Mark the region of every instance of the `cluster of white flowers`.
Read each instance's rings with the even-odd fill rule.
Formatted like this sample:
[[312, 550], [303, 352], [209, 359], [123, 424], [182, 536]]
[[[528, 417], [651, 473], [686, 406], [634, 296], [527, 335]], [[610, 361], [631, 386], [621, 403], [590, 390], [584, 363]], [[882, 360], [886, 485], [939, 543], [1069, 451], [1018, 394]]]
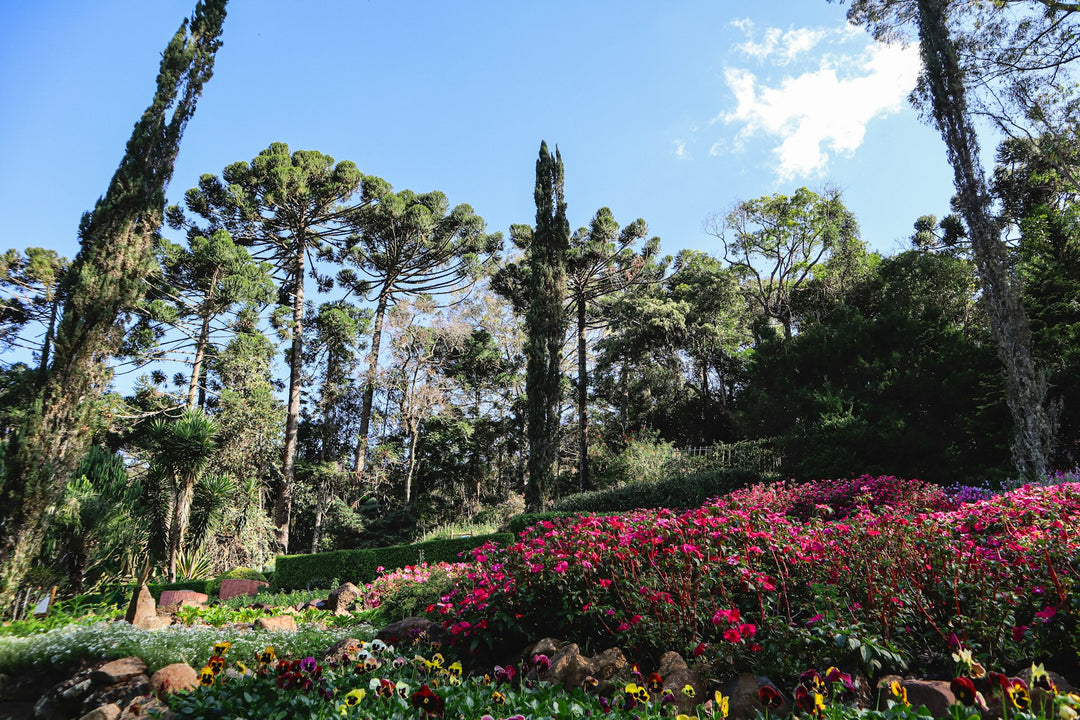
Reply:
[[0, 637], [0, 671], [15, 671], [33, 666], [64, 666], [80, 658], [106, 659], [130, 656], [140, 657], [153, 670], [172, 663], [185, 662], [197, 667], [208, 658], [215, 643], [226, 640], [232, 643], [230, 656], [236, 658], [252, 658], [269, 645], [274, 646], [278, 657], [316, 655], [343, 638], [372, 639], [375, 629], [369, 626], [345, 628], [302, 627], [298, 632], [276, 632], [176, 625], [153, 631], [141, 630], [125, 622], [103, 622], [85, 626], [72, 625], [29, 637]]

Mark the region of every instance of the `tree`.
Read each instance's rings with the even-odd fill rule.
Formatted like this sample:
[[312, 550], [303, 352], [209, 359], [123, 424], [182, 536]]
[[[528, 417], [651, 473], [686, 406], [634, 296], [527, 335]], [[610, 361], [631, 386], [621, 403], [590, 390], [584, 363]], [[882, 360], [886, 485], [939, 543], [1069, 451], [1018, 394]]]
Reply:
[[346, 456], [355, 433], [355, 419], [358, 409], [359, 391], [353, 379], [358, 363], [358, 353], [363, 347], [365, 334], [369, 331], [371, 313], [343, 300], [321, 304], [305, 324], [314, 332], [305, 349], [305, 367], [320, 367], [321, 380], [317, 398], [309, 418], [301, 427], [302, 443], [308, 446], [307, 459], [319, 465], [316, 474], [317, 487], [311, 553], [318, 552], [324, 518], [332, 500], [334, 487], [345, 479]]
[[[38, 352], [38, 367], [42, 373], [48, 366], [52, 339], [62, 299], [58, 291], [63, 276], [70, 263], [52, 250], [32, 247], [26, 249], [25, 254], [13, 249], [0, 256], [0, 347], [28, 349]], [[29, 325], [39, 328], [42, 334], [40, 342], [25, 336], [25, 328]]]
[[529, 307], [526, 317], [527, 337], [525, 347], [529, 453], [526, 504], [531, 511], [542, 511], [545, 491], [553, 485], [560, 423], [558, 408], [561, 392], [561, 371], [562, 347], [566, 325], [564, 303], [566, 291], [566, 258], [570, 243], [570, 233], [563, 190], [564, 170], [558, 147], [553, 158], [542, 141], [536, 167], [536, 183], [534, 193], [536, 208], [536, 224], [534, 229], [517, 227], [517, 234], [529, 233], [527, 265]]
[[582, 227], [571, 237], [566, 259], [568, 310], [576, 319], [578, 444], [579, 491], [590, 490], [588, 446], [588, 398], [587, 333], [590, 328], [602, 327], [606, 321], [594, 306], [602, 299], [618, 293], [636, 284], [655, 282], [662, 276], [664, 267], [651, 262], [659, 247], [659, 238], [653, 237], [636, 254], [633, 245], [647, 236], [647, 225], [640, 218], [621, 230], [608, 207], [597, 211], [588, 229]]
[[152, 423], [148, 435], [152, 456], [149, 473], [153, 481], [161, 485], [167, 493], [161, 508], [168, 521], [162, 524], [166, 529], [169, 582], [176, 581], [177, 564], [188, 534], [189, 521], [196, 483], [201, 479], [215, 449], [215, 437], [218, 431], [217, 425], [199, 409], [188, 409], [178, 420], [159, 418]]
[[9, 602], [39, 549], [48, 517], [63, 493], [72, 467], [86, 450], [90, 400], [102, 387], [108, 359], [116, 354], [122, 339], [123, 324], [117, 320], [134, 308], [144, 292], [144, 282], [152, 267], [153, 241], [162, 221], [165, 187], [170, 180], [183, 131], [212, 72], [225, 12], [225, 0], [201, 0], [170, 41], [162, 57], [154, 100], [136, 124], [124, 156], [106, 192], [91, 212], [83, 216], [79, 229], [80, 249], [62, 283], [63, 309], [49, 369], [17, 438], [10, 440], [6, 450], [6, 468], [0, 495], [0, 567], [0, 603]]
[[949, 6], [944, 0], [857, 0], [848, 11], [849, 20], [869, 26], [876, 36], [894, 35], [906, 24], [914, 24], [919, 40], [923, 66], [918, 89], [945, 143], [947, 156], [954, 173], [955, 205], [966, 226], [983, 291], [991, 328], [1006, 377], [1006, 397], [1014, 423], [1013, 461], [1021, 476], [1031, 478], [1043, 477], [1048, 469], [1054, 436], [1052, 418], [1046, 405], [1046, 379], [1033, 360], [1029, 323], [1008, 260], [1001, 227], [991, 212], [991, 199], [979, 154], [978, 138], [969, 108], [966, 78], [958, 58], [957, 43], [949, 27]]
[[[142, 306], [140, 322], [129, 333], [129, 338], [138, 337], [152, 348], [137, 350], [138, 354], [148, 356], [143, 362], [168, 356], [179, 347], [189, 345], [191, 371], [187, 384], [185, 408], [205, 405], [205, 367], [207, 355], [219, 345], [214, 338], [231, 331], [230, 323], [222, 321], [237, 305], [265, 305], [273, 299], [274, 287], [269, 264], [254, 262], [246, 249], [235, 244], [226, 230], [218, 230], [207, 237], [199, 234], [191, 239], [187, 248], [162, 238], [157, 249], [161, 272], [151, 279], [152, 289]], [[163, 341], [164, 336], [171, 330], [180, 336]]]
[[777, 322], [782, 326], [785, 337], [791, 339], [795, 325], [794, 296], [813, 276], [815, 268], [833, 252], [857, 241], [858, 229], [854, 217], [844, 206], [838, 191], [830, 190], [821, 195], [802, 187], [791, 197], [779, 194], [740, 202], [722, 220], [715, 216], [706, 222], [707, 231], [721, 240], [724, 248], [724, 260], [744, 274], [746, 297], [765, 319]]
[[290, 151], [285, 143], [274, 143], [249, 163], [240, 161], [225, 168], [220, 179], [210, 174], [201, 176], [198, 187], [186, 191], [186, 208], [210, 223], [208, 230], [190, 225], [179, 207], [169, 208], [169, 223], [175, 228], [187, 227], [192, 235], [206, 235], [221, 228], [227, 230], [238, 244], [257, 247], [256, 258], [269, 260], [282, 275], [281, 308], [292, 315], [286, 334], [291, 340], [288, 356], [290, 372], [281, 483], [274, 508], [279, 550], [287, 552], [303, 380], [303, 354], [304, 282], [309, 266], [322, 288], [329, 289], [333, 282], [315, 274], [314, 257], [329, 252], [329, 245], [339, 241], [348, 231], [341, 222], [351, 210], [342, 205], [360, 187], [361, 175], [353, 162], [343, 161], [335, 164], [334, 158], [315, 151]]
[[371, 278], [371, 295], [376, 303], [354, 466], [355, 481], [362, 486], [365, 469], [369, 432], [384, 318], [388, 307], [402, 297], [435, 296], [462, 291], [472, 285], [492, 257], [502, 249], [501, 233], [485, 234], [483, 220], [468, 204], [460, 204], [451, 209], [444, 194], [439, 191], [417, 194], [409, 190], [395, 193], [389, 183], [369, 176], [364, 180], [362, 205], [350, 213], [350, 224], [354, 231], [343, 258]]

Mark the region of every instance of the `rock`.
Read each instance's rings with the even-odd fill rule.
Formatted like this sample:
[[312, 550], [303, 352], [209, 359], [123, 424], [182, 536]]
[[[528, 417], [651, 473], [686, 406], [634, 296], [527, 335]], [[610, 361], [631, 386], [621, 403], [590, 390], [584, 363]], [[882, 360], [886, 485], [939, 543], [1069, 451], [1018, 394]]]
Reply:
[[600, 682], [597, 691], [601, 694], [609, 694], [613, 687], [612, 679], [629, 668], [629, 663], [620, 649], [611, 648], [592, 658], [583, 657], [577, 644], [571, 643], [560, 648], [550, 659], [551, 665], [544, 679], [556, 684], [560, 684], [569, 689], [581, 687], [585, 678], [591, 676]]
[[391, 624], [378, 631], [376, 638], [388, 644], [395, 645], [406, 643], [416, 644], [421, 643], [444, 642], [446, 637], [446, 631], [441, 624], [420, 617], [410, 617]]
[[109, 685], [130, 680], [147, 672], [147, 665], [139, 657], [127, 657], [106, 663], [92, 673], [92, 681], [98, 685]]
[[923, 707], [928, 708], [932, 715], [938, 719], [950, 716], [949, 708], [958, 701], [950, 688], [950, 683], [945, 681], [907, 679], [902, 681], [901, 685], [907, 692], [908, 703], [914, 708]]
[[565, 688], [570, 689], [581, 687], [583, 681], [587, 676], [592, 675], [592, 664], [585, 658], [581, 656], [579, 646], [575, 643], [571, 643], [560, 649], [554, 656], [550, 657], [551, 665], [544, 678], [555, 684], [562, 684]]
[[126, 621], [135, 626], [144, 629], [151, 629], [158, 626], [158, 618], [154, 599], [147, 585], [143, 583], [138, 590], [134, 591], [125, 617]]
[[221, 587], [219, 591], [219, 598], [224, 600], [243, 595], [256, 596], [260, 588], [269, 586], [268, 582], [256, 580], [238, 579], [233, 578], [221, 581]]
[[355, 638], [343, 638], [325, 650], [322, 655], [322, 662], [327, 663], [344, 659], [347, 663], [354, 663], [358, 652], [361, 645], [361, 641]]
[[118, 683], [107, 685], [94, 690], [83, 698], [81, 711], [85, 712], [104, 705], [114, 703], [121, 707], [125, 707], [137, 698], [148, 695], [151, 690], [147, 676], [141, 674], [128, 680]]
[[152, 675], [149, 682], [154, 696], [162, 701], [171, 693], [195, 689], [199, 684], [198, 674], [195, 669], [186, 663], [174, 663], [161, 668]]
[[362, 592], [357, 586], [350, 582], [346, 582], [335, 590], [331, 592], [326, 602], [326, 608], [336, 615], [344, 615], [349, 614], [349, 607], [357, 598], [361, 597]]
[[290, 615], [278, 615], [280, 616], [258, 618], [253, 625], [253, 628], [257, 630], [284, 631], [297, 631], [298, 628], [294, 617]]
[[[768, 678], [759, 678], [747, 673], [743, 673], [729, 681], [721, 691], [729, 700], [729, 720], [750, 720], [760, 714], [765, 714], [765, 708], [760, 699], [761, 687], [776, 687]], [[769, 716], [777, 717], [788, 714], [791, 706], [781, 694], [782, 705], [778, 708], [769, 708]]]
[[[681, 711], [688, 713], [697, 704], [704, 700], [705, 686], [696, 673], [689, 668], [681, 656], [672, 650], [661, 656], [658, 672], [663, 679], [665, 690], [670, 690], [675, 698], [676, 704]], [[689, 686], [691, 690], [689, 694], [684, 690]]]
[[146, 720], [146, 718], [159, 718], [159, 720], [173, 720], [178, 717], [166, 704], [154, 697], [148, 696], [134, 701], [125, 708], [119, 716], [119, 720], [129, 720], [134, 717], [140, 720]]
[[110, 703], [96, 708], [81, 716], [78, 720], [117, 720], [121, 713], [121, 709], [116, 703]]
[[561, 645], [559, 641], [552, 638], [543, 638], [525, 650], [523, 656], [525, 660], [531, 663], [533, 657], [537, 655], [546, 655], [549, 659], [557, 653]]
[[166, 590], [161, 593], [158, 603], [160, 607], [178, 608], [184, 605], [204, 606], [208, 601], [208, 595], [194, 591], [184, 590]]

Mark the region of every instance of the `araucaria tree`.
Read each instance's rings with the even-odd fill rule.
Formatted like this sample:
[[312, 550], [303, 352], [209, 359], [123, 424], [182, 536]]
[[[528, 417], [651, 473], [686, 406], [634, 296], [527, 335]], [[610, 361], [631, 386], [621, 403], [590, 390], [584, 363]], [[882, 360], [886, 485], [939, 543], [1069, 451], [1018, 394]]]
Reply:
[[502, 247], [501, 233], [486, 234], [483, 219], [467, 204], [460, 204], [451, 209], [444, 194], [437, 191], [421, 194], [406, 190], [396, 194], [388, 183], [372, 176], [364, 179], [363, 204], [351, 214], [350, 222], [354, 231], [343, 258], [370, 278], [370, 295], [376, 303], [360, 421], [358, 444], [354, 462], [354, 475], [358, 486], [362, 487], [365, 469], [369, 429], [385, 311], [400, 298], [444, 295], [467, 289], [479, 276], [490, 260]]
[[527, 337], [525, 345], [527, 407], [529, 450], [526, 504], [530, 510], [539, 511], [543, 508], [544, 491], [554, 484], [554, 470], [558, 446], [559, 423], [558, 407], [561, 390], [561, 370], [562, 348], [566, 326], [564, 304], [566, 292], [566, 259], [570, 243], [570, 234], [563, 189], [565, 170], [557, 147], [553, 158], [546, 144], [542, 141], [536, 167], [536, 183], [535, 187], [536, 221], [528, 247], [527, 264], [529, 306], [526, 315]]
[[578, 442], [579, 449], [578, 464], [579, 488], [582, 492], [590, 490], [588, 446], [588, 401], [587, 334], [590, 328], [601, 328], [606, 320], [596, 307], [598, 302], [634, 285], [658, 280], [663, 273], [663, 267], [651, 262], [659, 247], [659, 238], [652, 238], [636, 253], [633, 245], [647, 237], [647, 224], [640, 218], [620, 230], [609, 208], [598, 210], [588, 228], [580, 228], [571, 238], [567, 258], [567, 294], [576, 323]]
[[[292, 318], [288, 324], [290, 373], [281, 483], [274, 506], [279, 550], [287, 552], [301, 400], [305, 277], [316, 257], [348, 232], [341, 222], [347, 211], [343, 204], [358, 189], [362, 177], [355, 164], [346, 160], [335, 164], [334, 158], [315, 151], [297, 151], [290, 154], [287, 144], [275, 142], [249, 163], [237, 162], [224, 169], [221, 179], [209, 174], [201, 176], [199, 186], [188, 191], [185, 197], [187, 208], [211, 224], [207, 230], [189, 226], [180, 209], [170, 207], [169, 222], [175, 227], [188, 226], [193, 235], [206, 235], [220, 229], [228, 230], [237, 244], [255, 247], [254, 257], [271, 261], [282, 277], [281, 306]], [[315, 275], [321, 286], [327, 289], [333, 282]]]
[[116, 354], [122, 339], [122, 318], [138, 304], [153, 266], [153, 245], [164, 211], [166, 186], [171, 178], [182, 134], [205, 84], [211, 76], [225, 13], [226, 0], [201, 0], [189, 21], [185, 20], [164, 51], [153, 101], [136, 124], [123, 158], [105, 194], [79, 224], [80, 249], [62, 284], [64, 308], [57, 328], [52, 362], [21, 429], [5, 448], [6, 465], [0, 492], [0, 606], [10, 600], [41, 546], [45, 525], [62, 495], [72, 467], [85, 455], [93, 401], [105, 384], [108, 359]]

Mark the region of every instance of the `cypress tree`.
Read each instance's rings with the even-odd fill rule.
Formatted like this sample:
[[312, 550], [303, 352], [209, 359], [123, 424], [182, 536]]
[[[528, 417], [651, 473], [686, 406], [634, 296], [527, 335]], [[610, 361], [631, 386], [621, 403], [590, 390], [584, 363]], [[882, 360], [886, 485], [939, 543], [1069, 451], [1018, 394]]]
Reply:
[[163, 217], [166, 186], [172, 175], [182, 133], [194, 110], [204, 84], [211, 77], [225, 13], [226, 0], [200, 0], [191, 18], [184, 20], [163, 53], [153, 101], [136, 124], [122, 160], [106, 192], [91, 212], [84, 215], [79, 227], [80, 249], [63, 283], [64, 309], [56, 330], [53, 358], [22, 426], [6, 447], [6, 469], [0, 491], [0, 605], [10, 601], [40, 548], [45, 527], [61, 496], [73, 465], [86, 453], [94, 399], [101, 393], [108, 378], [107, 360], [117, 353], [123, 336], [122, 318], [140, 301], [153, 265], [153, 245]]
[[564, 303], [566, 291], [566, 263], [570, 240], [563, 189], [564, 169], [558, 147], [553, 158], [542, 141], [536, 168], [535, 202], [536, 206], [536, 224], [529, 246], [527, 260], [529, 291], [529, 304], [526, 316], [527, 336], [525, 347], [527, 361], [526, 384], [529, 449], [528, 469], [529, 479], [526, 488], [526, 506], [533, 511], [542, 510], [544, 491], [553, 485], [560, 423], [558, 408], [561, 390], [561, 370], [562, 348], [566, 326]]

